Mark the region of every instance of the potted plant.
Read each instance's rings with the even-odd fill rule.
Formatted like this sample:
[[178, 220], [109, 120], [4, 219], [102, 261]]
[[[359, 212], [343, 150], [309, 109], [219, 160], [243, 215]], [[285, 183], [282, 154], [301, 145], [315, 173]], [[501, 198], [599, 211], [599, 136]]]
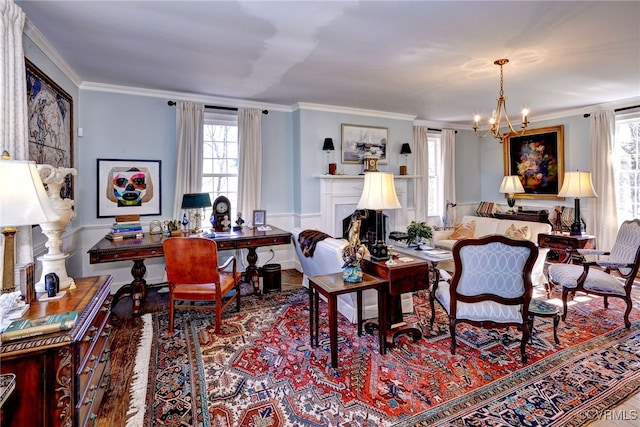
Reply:
[[431, 238], [433, 234], [433, 230], [431, 226], [428, 225], [424, 222], [411, 221], [407, 228], [407, 236], [408, 234], [407, 243], [408, 246], [416, 242], [419, 250], [420, 246], [420, 243], [427, 239]]

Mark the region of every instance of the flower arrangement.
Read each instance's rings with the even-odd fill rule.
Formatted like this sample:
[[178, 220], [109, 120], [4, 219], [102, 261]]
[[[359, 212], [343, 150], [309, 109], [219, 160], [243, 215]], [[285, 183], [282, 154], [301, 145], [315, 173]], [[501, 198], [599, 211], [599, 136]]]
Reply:
[[410, 245], [414, 243], [420, 244], [424, 239], [429, 239], [433, 236], [433, 231], [432, 227], [423, 222], [412, 221], [407, 228], [407, 234], [408, 236], [407, 241], [407, 245]]

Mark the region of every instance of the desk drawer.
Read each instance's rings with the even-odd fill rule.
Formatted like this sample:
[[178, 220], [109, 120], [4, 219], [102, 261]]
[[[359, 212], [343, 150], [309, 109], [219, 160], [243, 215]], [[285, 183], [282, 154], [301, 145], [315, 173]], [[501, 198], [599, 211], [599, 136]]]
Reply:
[[104, 302], [98, 311], [95, 317], [92, 321], [84, 336], [78, 340], [78, 364], [83, 365], [86, 363], [87, 355], [91, 352], [97, 341], [111, 334], [111, 325], [109, 324], [110, 316], [110, 311], [111, 301], [109, 296]]

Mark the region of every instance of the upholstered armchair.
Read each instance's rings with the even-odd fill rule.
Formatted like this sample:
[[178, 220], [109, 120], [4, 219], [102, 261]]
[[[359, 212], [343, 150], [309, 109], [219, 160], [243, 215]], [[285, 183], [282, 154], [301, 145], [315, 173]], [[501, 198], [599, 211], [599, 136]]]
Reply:
[[460, 240], [453, 248], [453, 255], [455, 266], [454, 276], [433, 285], [430, 294], [431, 316], [430, 323], [432, 327], [435, 319], [435, 300], [439, 303], [448, 314], [451, 339], [451, 353], [455, 355], [456, 345], [456, 324], [463, 322], [485, 328], [505, 327], [516, 326], [522, 330], [521, 351], [521, 359], [524, 364], [527, 358], [525, 348], [530, 336], [528, 308], [533, 292], [531, 277], [531, 271], [538, 254], [538, 249], [533, 242], [526, 240], [517, 240], [498, 235], [492, 235], [481, 238]]
[[[619, 230], [613, 247], [610, 252], [598, 250], [574, 250], [581, 255], [596, 255], [599, 259], [585, 262], [581, 265], [565, 264], [554, 264], [549, 267], [549, 280], [551, 284], [562, 286], [563, 313], [561, 318], [566, 321], [568, 295], [579, 291], [604, 297], [604, 307], [608, 309], [608, 297], [622, 298], [626, 304], [624, 318], [625, 328], [630, 328], [629, 316], [632, 309], [631, 291], [640, 263], [640, 219], [623, 222]], [[566, 260], [571, 261], [571, 255]], [[606, 255], [606, 259], [600, 257]]]

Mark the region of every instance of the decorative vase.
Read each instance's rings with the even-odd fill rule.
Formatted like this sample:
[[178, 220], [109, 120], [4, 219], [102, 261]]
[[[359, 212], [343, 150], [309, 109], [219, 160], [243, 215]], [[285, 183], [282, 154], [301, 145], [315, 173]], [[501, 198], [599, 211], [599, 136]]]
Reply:
[[67, 175], [78, 175], [75, 168], [56, 167], [46, 164], [37, 166], [42, 181], [47, 187], [47, 192], [52, 209], [60, 218], [59, 220], [40, 224], [42, 232], [48, 239], [45, 245], [48, 249], [48, 253], [38, 258], [42, 263], [42, 272], [41, 279], [35, 286], [37, 292], [47, 292], [45, 278], [50, 273], [55, 273], [59, 279], [59, 289], [75, 288], [75, 281], [69, 277], [66, 271], [66, 259], [70, 255], [62, 252], [62, 242], [61, 237], [70, 221], [75, 217], [74, 201], [68, 198], [64, 199], [60, 196], [60, 191]]
[[346, 283], [358, 283], [363, 281], [363, 272], [360, 263], [356, 265], [347, 265], [343, 270], [343, 281]]

